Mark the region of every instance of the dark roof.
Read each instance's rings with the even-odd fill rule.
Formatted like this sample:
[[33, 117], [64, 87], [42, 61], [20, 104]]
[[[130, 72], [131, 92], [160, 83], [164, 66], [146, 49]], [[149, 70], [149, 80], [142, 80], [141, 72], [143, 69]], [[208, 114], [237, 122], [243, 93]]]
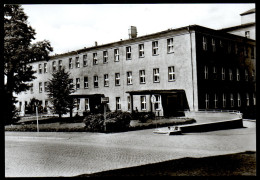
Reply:
[[243, 28], [250, 27], [251, 26], [255, 26], [256, 23], [254, 22], [250, 23], [248, 23], [235, 26], [224, 28], [219, 30], [225, 32], [226, 32], [238, 29]]
[[240, 14], [242, 16], [243, 15], [252, 14], [250, 13], [255, 13], [255, 8], [253, 8], [245, 12]]

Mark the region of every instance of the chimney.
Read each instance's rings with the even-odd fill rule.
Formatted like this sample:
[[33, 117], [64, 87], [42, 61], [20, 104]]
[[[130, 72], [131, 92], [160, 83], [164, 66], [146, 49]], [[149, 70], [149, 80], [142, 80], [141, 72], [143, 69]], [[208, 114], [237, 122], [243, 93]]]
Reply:
[[138, 37], [137, 36], [137, 28], [134, 26], [130, 26], [130, 28], [128, 30], [128, 34], [130, 39]]
[[95, 42], [95, 46], [99, 45], [98, 44], [96, 40]]

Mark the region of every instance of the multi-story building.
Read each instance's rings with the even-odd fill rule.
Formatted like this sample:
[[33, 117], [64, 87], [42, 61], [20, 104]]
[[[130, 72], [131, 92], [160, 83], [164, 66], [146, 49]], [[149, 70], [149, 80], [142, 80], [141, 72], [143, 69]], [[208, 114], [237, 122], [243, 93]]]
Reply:
[[[192, 25], [176, 29], [172, 29], [144, 36], [136, 37], [136, 29], [132, 28], [135, 33], [131, 35], [129, 39], [102, 45], [96, 45], [92, 47], [81, 49], [67, 53], [52, 56], [49, 61], [39, 61], [30, 63], [33, 69], [37, 71], [35, 80], [31, 82], [33, 86], [30, 91], [20, 93], [17, 99], [18, 105], [23, 115], [26, 104], [34, 97], [40, 101], [43, 107], [50, 105], [46, 87], [52, 73], [63, 67], [71, 73], [71, 79], [75, 85], [76, 90], [72, 95], [77, 101], [77, 106], [73, 112], [81, 114], [85, 111], [91, 111], [101, 105], [101, 97], [109, 97], [109, 102], [108, 106], [111, 111], [121, 110], [130, 112], [134, 110], [143, 111], [152, 111], [161, 116], [166, 116], [177, 115], [185, 110], [196, 111], [203, 109], [239, 110], [243, 112], [253, 111], [256, 105], [255, 72], [255, 40], [250, 39], [218, 30], [215, 30], [196, 25]], [[155, 102], [151, 103], [151, 97], [155, 95]]]

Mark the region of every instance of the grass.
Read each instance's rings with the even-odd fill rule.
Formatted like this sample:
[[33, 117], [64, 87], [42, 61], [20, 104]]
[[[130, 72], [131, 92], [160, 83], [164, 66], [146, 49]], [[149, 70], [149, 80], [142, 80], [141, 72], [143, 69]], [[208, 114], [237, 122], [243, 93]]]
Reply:
[[[56, 117], [55, 118], [51, 118], [42, 120], [39, 120], [39, 131], [44, 132], [86, 132], [85, 124], [83, 122], [83, 117], [76, 117], [70, 118], [65, 117], [60, 119]], [[145, 123], [142, 123], [137, 120], [132, 120], [130, 124], [130, 126], [128, 130], [138, 130], [151, 128], [160, 127], [158, 126], [163, 127], [172, 125], [189, 124], [196, 122], [194, 119], [184, 118], [174, 118], [170, 119], [149, 120]], [[37, 127], [36, 120], [29, 120], [31, 121], [26, 121], [21, 123], [17, 123], [13, 125], [6, 125], [5, 127], [5, 131], [26, 131], [35, 132], [37, 131]]]

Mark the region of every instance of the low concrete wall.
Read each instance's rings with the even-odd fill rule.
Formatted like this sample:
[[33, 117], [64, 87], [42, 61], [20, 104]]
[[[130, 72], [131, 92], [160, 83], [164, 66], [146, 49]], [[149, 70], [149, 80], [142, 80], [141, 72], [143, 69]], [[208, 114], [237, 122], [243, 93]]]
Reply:
[[196, 119], [197, 123], [202, 123], [213, 122], [226, 120], [237, 119], [242, 119], [242, 113], [235, 111], [231, 112], [211, 111], [185, 111], [185, 117]]
[[196, 124], [188, 125], [184, 125], [180, 126], [181, 129], [183, 133], [194, 132], [202, 132], [218, 130], [230, 129], [239, 128], [243, 128], [243, 121], [240, 117], [240, 119], [235, 119], [223, 121], [212, 122], [206, 123]]

